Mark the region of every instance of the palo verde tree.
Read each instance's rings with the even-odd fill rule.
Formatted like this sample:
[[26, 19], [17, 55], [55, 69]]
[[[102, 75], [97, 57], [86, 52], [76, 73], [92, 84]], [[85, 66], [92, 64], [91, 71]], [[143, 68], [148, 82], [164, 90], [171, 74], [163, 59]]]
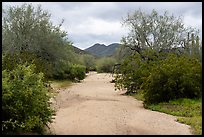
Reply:
[[158, 11], [153, 10], [150, 14], [143, 12], [139, 9], [132, 14], [128, 14], [128, 16], [124, 19], [123, 20], [123, 25], [130, 27], [130, 31], [126, 37], [123, 37], [121, 41], [123, 45], [140, 54], [143, 59], [145, 58], [145, 55], [143, 55], [142, 51], [148, 49], [154, 50], [158, 53], [164, 51], [168, 51], [174, 48], [182, 47], [185, 48], [185, 40], [187, 37], [187, 33], [191, 33], [196, 31], [192, 28], [188, 28], [184, 27], [184, 24], [181, 17], [175, 17], [174, 15], [170, 15], [166, 10], [163, 15], [159, 15]]

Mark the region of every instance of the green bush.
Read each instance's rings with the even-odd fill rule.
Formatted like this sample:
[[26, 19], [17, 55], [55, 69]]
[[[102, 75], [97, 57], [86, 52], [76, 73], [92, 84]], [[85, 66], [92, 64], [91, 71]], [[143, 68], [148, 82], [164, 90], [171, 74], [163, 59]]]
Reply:
[[79, 80], [83, 80], [85, 78], [86, 72], [86, 67], [82, 65], [77, 64], [73, 64], [71, 67], [70, 78], [72, 78], [74, 80], [75, 79]]
[[172, 53], [166, 54], [158, 54], [158, 57], [150, 54], [149, 55], [153, 60], [146, 60], [142, 59], [140, 55], [136, 54], [132, 55], [125, 59], [121, 65], [118, 74], [114, 76], [116, 81], [115, 85], [116, 89], [120, 89], [124, 88], [127, 89], [126, 95], [127, 94], [137, 93], [137, 91], [143, 90], [145, 103], [151, 103], [168, 102], [169, 100], [181, 98], [196, 98], [201, 96], [202, 85], [201, 83], [202, 79], [201, 74], [202, 76], [202, 66], [198, 59], [189, 56], [183, 55], [178, 56]]
[[38, 74], [34, 73], [35, 65], [17, 65], [16, 68], [10, 71], [6, 70], [2, 70], [2, 128], [2, 134], [14, 134], [22, 132], [37, 132], [42, 133], [45, 125], [49, 122], [52, 122], [52, 117], [55, 112], [50, 106], [49, 100], [51, 96], [49, 94], [47, 86], [46, 88], [46, 83], [42, 82], [44, 77], [42, 72]]
[[177, 57], [176, 55], [171, 54], [171, 55], [166, 58], [168, 59], [162, 60], [160, 61], [160, 65], [156, 65], [152, 68], [151, 73], [144, 81], [143, 86], [144, 84], [145, 95], [144, 93], [145, 103], [152, 103], [167, 102], [170, 100], [181, 98], [197, 98], [201, 97], [202, 79], [202, 66], [200, 62], [195, 58], [191, 58], [186, 56]]
[[115, 75], [115, 82], [116, 80], [115, 87], [118, 89], [126, 88], [127, 90], [126, 94], [136, 93], [137, 91], [137, 90], [141, 89], [141, 86], [143, 82], [145, 77], [149, 76], [150, 72], [151, 69], [154, 64], [155, 66], [154, 62], [143, 61], [139, 54], [134, 54], [125, 59], [121, 65], [120, 64], [119, 74]]
[[23, 64], [27, 62], [27, 63], [31, 64], [35, 64], [35, 66], [36, 66], [34, 71], [37, 73], [41, 72], [43, 73], [45, 78], [49, 78], [51, 77], [52, 65], [53, 64], [51, 64], [44, 59], [40, 57], [37, 57], [34, 53], [27, 51], [21, 51], [20, 53], [16, 53], [3, 55], [2, 60], [2, 70], [7, 69], [7, 70], [11, 70], [15, 69], [15, 67], [19, 64]]
[[80, 60], [82, 65], [86, 66], [86, 72], [88, 73], [90, 71], [96, 71], [96, 60], [94, 56], [87, 54], [82, 55], [78, 56], [81, 58], [79, 58]]
[[76, 64], [72, 64], [68, 62], [64, 61], [60, 61], [55, 67], [53, 71], [53, 78], [56, 79], [61, 80], [65, 79], [72, 80], [81, 80], [85, 78], [86, 71], [86, 67], [82, 65]]
[[61, 60], [54, 65], [52, 75], [54, 79], [62, 80], [65, 79], [71, 79], [70, 76], [71, 67], [71, 63], [68, 63], [70, 62], [63, 60]]
[[97, 71], [97, 72], [102, 73], [103, 72], [107, 73], [111, 73], [113, 71], [113, 67], [116, 62], [117, 61], [113, 58], [107, 57], [105, 58], [106, 57], [99, 59], [97, 62], [97, 69], [96, 67]]

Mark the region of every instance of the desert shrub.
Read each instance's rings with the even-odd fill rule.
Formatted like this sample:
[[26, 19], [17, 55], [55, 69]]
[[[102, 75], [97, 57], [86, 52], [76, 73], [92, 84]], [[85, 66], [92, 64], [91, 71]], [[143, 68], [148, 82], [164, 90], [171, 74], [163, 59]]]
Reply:
[[71, 67], [70, 74], [70, 78], [74, 80], [75, 79], [79, 80], [83, 80], [85, 78], [86, 72], [86, 67], [82, 65], [77, 64], [73, 64]]
[[153, 60], [146, 60], [142, 59], [140, 55], [136, 54], [132, 55], [125, 59], [121, 65], [118, 73], [115, 77], [115, 85], [116, 89], [126, 88], [127, 90], [126, 94], [138, 93], [136, 91], [144, 90], [144, 97], [145, 103], [157, 103], [167, 101], [174, 99], [183, 98], [194, 98], [201, 97], [202, 84], [201, 83], [202, 79], [201, 74], [202, 76], [202, 66], [198, 59], [189, 56], [183, 55], [179, 56], [173, 53], [165, 54], [167, 55], [163, 55], [158, 54], [158, 56], [149, 56]]
[[51, 64], [44, 59], [40, 57], [37, 56], [31, 52], [27, 51], [21, 51], [23, 52], [10, 54], [3, 55], [2, 62], [2, 70], [7, 69], [7, 70], [11, 70], [15, 69], [15, 67], [19, 64], [23, 64], [27, 62], [27, 63], [31, 64], [35, 64], [35, 66], [36, 66], [34, 71], [37, 73], [43, 72], [41, 73], [43, 73], [45, 78], [50, 78], [51, 76], [52, 68], [52, 64]]
[[78, 79], [76, 80], [81, 80], [85, 78], [86, 71], [86, 67], [82, 65], [76, 64], [72, 64], [66, 61], [63, 60], [61, 61], [54, 67], [53, 74], [53, 78], [56, 79], [61, 80], [65, 79], [69, 80], [73, 80]]
[[52, 75], [54, 79], [59, 79], [57, 80], [64, 79], [70, 79], [69, 77], [71, 69], [71, 63], [67, 61], [63, 60], [61, 60], [54, 65]]
[[152, 61], [152, 62], [147, 61], [143, 60], [142, 59], [139, 54], [134, 54], [125, 59], [124, 60], [121, 64], [119, 68], [119, 74], [115, 75], [115, 81], [116, 81], [115, 85], [116, 89], [123, 89], [123, 88], [127, 89], [127, 90], [126, 94], [135, 93], [136, 93], [138, 89], [141, 89], [141, 86], [144, 81], [144, 78], [148, 76], [149, 76], [152, 66], [156, 64], [156, 63]]
[[97, 69], [96, 67], [97, 71], [97, 72], [102, 73], [103, 72], [107, 73], [111, 73], [113, 71], [113, 67], [116, 62], [117, 61], [113, 58], [107, 57], [106, 57], [99, 59], [97, 62]]
[[96, 60], [94, 56], [86, 54], [83, 55], [82, 56], [81, 54], [80, 59], [82, 63], [81, 62], [82, 65], [86, 66], [86, 72], [88, 73], [90, 71], [95, 71], [96, 69]]
[[191, 58], [187, 56], [182, 56], [178, 57], [175, 55], [171, 54], [165, 60], [161, 60], [159, 64], [154, 66], [151, 71], [151, 74], [145, 79], [143, 84], [145, 92], [144, 96], [145, 100], [145, 103], [152, 103], [167, 102], [170, 100], [181, 98], [197, 98], [201, 97], [202, 79], [202, 66], [200, 62], [195, 58]]
[[49, 101], [50, 97], [48, 90], [45, 83], [43, 81], [44, 76], [42, 72], [38, 74], [34, 73], [35, 65], [17, 65], [16, 68], [10, 71], [6, 70], [6, 69], [2, 71], [2, 134], [6, 134], [10, 133], [13, 134], [21, 132], [39, 132], [39, 133], [43, 132], [44, 127], [48, 122], [52, 122], [52, 116], [54, 115], [54, 111], [55, 110], [51, 109]]

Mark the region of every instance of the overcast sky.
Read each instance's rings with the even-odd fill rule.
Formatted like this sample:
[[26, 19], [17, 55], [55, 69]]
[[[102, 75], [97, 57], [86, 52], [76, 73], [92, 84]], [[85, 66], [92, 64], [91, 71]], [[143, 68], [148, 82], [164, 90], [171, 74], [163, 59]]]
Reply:
[[[122, 36], [125, 36], [128, 32], [127, 28], [123, 27], [121, 23], [123, 18], [127, 17], [127, 13], [131, 13], [139, 8], [143, 11], [150, 12], [154, 9], [160, 13], [163, 13], [166, 9], [172, 14], [176, 16], [182, 16], [185, 25], [193, 27], [200, 30], [200, 36], [202, 36], [202, 2], [26, 2], [28, 3], [32, 3], [33, 6], [40, 4], [43, 10], [47, 10], [51, 15], [51, 21], [56, 25], [60, 23], [64, 18], [64, 22], [62, 26], [62, 29], [68, 32], [68, 37], [73, 43], [73, 45], [81, 49], [84, 49], [89, 47], [96, 43], [100, 43], [103, 44], [108, 45], [115, 42], [120, 42]], [[22, 5], [22, 2], [2, 2], [3, 8], [10, 6], [17, 5]]]

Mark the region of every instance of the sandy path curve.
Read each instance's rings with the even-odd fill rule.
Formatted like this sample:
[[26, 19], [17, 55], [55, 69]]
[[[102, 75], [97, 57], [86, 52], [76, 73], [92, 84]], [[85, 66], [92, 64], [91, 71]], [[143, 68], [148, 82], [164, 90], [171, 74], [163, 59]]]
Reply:
[[189, 126], [176, 122], [176, 117], [162, 113], [148, 110], [143, 108], [142, 102], [137, 100], [132, 97], [128, 96], [123, 96], [120, 91], [115, 92], [114, 88], [114, 84], [109, 82], [112, 80], [111, 75], [106, 73], [98, 74], [95, 72], [90, 72], [86, 78], [83, 82], [74, 84], [74, 85], [64, 90], [61, 90], [56, 99], [55, 106], [58, 110], [54, 122], [50, 126], [51, 130], [53, 134], [62, 135], [116, 135], [128, 135], [132, 134], [139, 135], [149, 135], [147, 134], [156, 135], [158, 134], [163, 135], [167, 134], [170, 135], [184, 135], [191, 134]]

